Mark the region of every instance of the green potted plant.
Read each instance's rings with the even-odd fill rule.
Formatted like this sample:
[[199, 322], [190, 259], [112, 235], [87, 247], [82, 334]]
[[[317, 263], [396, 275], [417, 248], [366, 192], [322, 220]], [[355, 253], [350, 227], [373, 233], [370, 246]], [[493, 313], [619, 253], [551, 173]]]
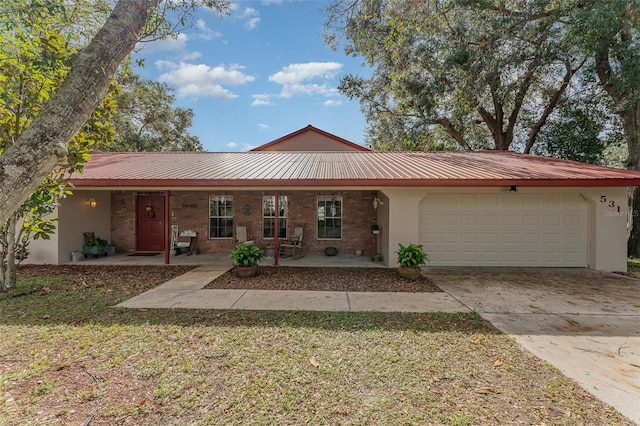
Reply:
[[88, 239], [86, 243], [83, 248], [84, 255], [93, 255], [96, 257], [100, 255], [106, 255], [108, 250], [108, 242], [102, 238], [97, 237]]
[[398, 255], [398, 264], [399, 262], [398, 272], [401, 277], [412, 280], [417, 279], [421, 274], [420, 265], [424, 264], [426, 260], [429, 261], [428, 256], [423, 250], [422, 244], [415, 245], [417, 244], [410, 243], [407, 247], [399, 243], [399, 248], [396, 252]]
[[229, 256], [233, 261], [233, 265], [235, 268], [236, 274], [240, 277], [249, 277], [257, 275], [258, 271], [258, 263], [262, 255], [262, 250], [258, 247], [254, 245], [244, 244], [238, 244], [231, 252]]

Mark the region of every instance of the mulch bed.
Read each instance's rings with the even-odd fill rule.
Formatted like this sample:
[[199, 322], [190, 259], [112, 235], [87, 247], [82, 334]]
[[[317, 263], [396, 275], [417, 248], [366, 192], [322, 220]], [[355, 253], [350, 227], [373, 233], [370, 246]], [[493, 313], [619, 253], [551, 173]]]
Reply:
[[285, 267], [261, 266], [258, 276], [247, 278], [239, 278], [232, 269], [206, 286], [207, 289], [241, 289], [333, 291], [370, 292], [440, 292], [443, 291], [430, 280], [424, 276], [412, 281], [406, 280], [400, 277], [395, 269], [342, 267], [338, 268], [303, 267]]

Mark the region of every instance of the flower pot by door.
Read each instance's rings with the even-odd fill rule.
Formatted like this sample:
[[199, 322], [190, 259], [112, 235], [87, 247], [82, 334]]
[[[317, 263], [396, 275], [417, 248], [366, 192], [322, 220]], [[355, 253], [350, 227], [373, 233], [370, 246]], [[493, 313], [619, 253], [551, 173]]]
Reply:
[[401, 277], [406, 279], [413, 280], [418, 279], [421, 275], [421, 269], [418, 267], [403, 266], [399, 266], [398, 268], [398, 272]]
[[246, 278], [255, 276], [258, 272], [258, 265], [256, 264], [257, 265], [245, 266], [236, 266], [235, 269], [237, 275], [242, 278]]

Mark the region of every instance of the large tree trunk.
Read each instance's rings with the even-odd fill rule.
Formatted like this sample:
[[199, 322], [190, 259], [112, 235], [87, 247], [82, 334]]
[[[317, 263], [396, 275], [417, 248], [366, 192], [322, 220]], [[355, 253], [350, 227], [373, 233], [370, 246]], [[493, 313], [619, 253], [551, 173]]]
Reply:
[[[623, 111], [620, 115], [623, 126], [625, 138], [627, 142], [629, 155], [627, 162], [627, 168], [633, 170], [640, 170], [640, 104], [636, 102]], [[630, 225], [630, 231], [628, 241], [628, 255], [636, 258], [640, 258], [640, 187], [634, 187], [630, 193], [629, 207], [631, 216]]]
[[0, 156], [0, 223], [4, 223], [19, 207], [55, 167], [59, 160], [66, 155], [68, 142], [92, 114], [106, 93], [111, 79], [120, 64], [131, 51], [139, 39], [143, 27], [159, 0], [120, 0], [103, 26], [88, 46], [80, 52], [63, 84], [46, 105], [32, 124], [13, 145]]
[[18, 219], [17, 214], [13, 214], [7, 221], [5, 225], [6, 230], [5, 234], [6, 238], [4, 250], [2, 252], [2, 258], [0, 258], [0, 290], [5, 291], [14, 287], [16, 283], [17, 275], [17, 267], [15, 262], [16, 242], [16, 226]]

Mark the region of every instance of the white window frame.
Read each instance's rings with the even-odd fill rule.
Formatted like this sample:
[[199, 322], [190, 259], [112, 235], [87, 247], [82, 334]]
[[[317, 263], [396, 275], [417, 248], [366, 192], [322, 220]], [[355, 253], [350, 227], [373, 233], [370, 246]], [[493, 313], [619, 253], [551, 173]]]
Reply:
[[[344, 211], [343, 196], [318, 196], [316, 200], [316, 207], [317, 219], [316, 224], [317, 240], [342, 240], [342, 229], [344, 221]], [[338, 236], [327, 237], [326, 229], [335, 229], [336, 227], [330, 227], [325, 226], [321, 227], [321, 222], [326, 220], [330, 220], [332, 221], [339, 220], [340, 226], [339, 225], [340, 235]], [[322, 228], [324, 232], [320, 232]], [[322, 233], [326, 236], [321, 236]]]
[[[275, 196], [273, 195], [262, 196], [262, 239], [267, 240], [274, 240], [274, 235], [267, 235], [267, 230], [273, 229], [273, 233], [275, 234], [275, 210]], [[288, 196], [279, 195], [279, 210], [278, 214], [279, 224], [279, 240], [287, 240], [288, 210]], [[264, 226], [267, 220], [273, 222], [273, 226], [269, 227]]]
[[[234, 203], [233, 196], [225, 195], [211, 195], [209, 198], [209, 210], [208, 233], [209, 239], [233, 239], [234, 219]], [[227, 232], [228, 235], [230, 230], [230, 236], [212, 236], [212, 219], [231, 220], [231, 225], [222, 227], [218, 226], [217, 229], [221, 229], [230, 228]], [[217, 206], [218, 210], [216, 215], [212, 214], [213, 202], [219, 203], [221, 202], [226, 203], [231, 202], [230, 211], [230, 216], [227, 210], [225, 215], [220, 215], [220, 205]], [[222, 208], [228, 209], [229, 207], [226, 206]]]

